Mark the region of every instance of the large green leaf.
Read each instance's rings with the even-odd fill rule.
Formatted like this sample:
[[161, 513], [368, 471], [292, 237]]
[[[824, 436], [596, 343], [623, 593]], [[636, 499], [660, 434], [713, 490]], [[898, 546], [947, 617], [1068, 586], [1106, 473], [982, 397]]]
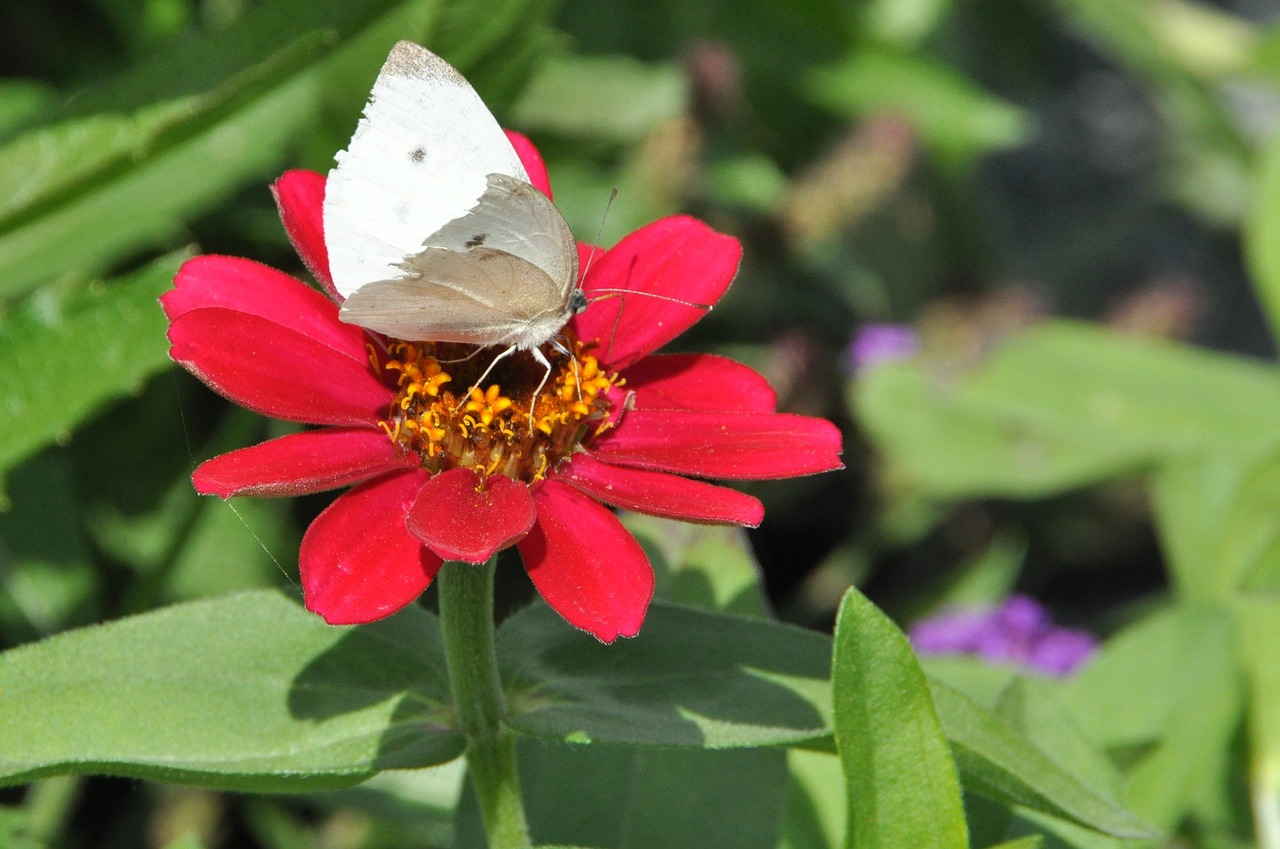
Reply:
[[649, 609], [640, 637], [607, 646], [569, 627], [544, 605], [534, 605], [504, 623], [498, 634], [499, 660], [510, 688], [508, 725], [518, 732], [576, 742], [606, 742], [714, 748], [762, 746], [808, 741], [830, 734], [830, 703], [828, 694], [830, 641], [820, 634], [760, 619], [751, 619], [655, 602]]
[[44, 444], [66, 437], [77, 424], [113, 398], [138, 390], [145, 378], [167, 365], [166, 321], [155, 299], [172, 285], [173, 276], [186, 253], [168, 255], [136, 273], [104, 282], [47, 289], [0, 318], [0, 396], [6, 400], [0, 407], [0, 473]]
[[904, 635], [868, 600], [853, 588], [846, 593], [837, 617], [833, 665], [834, 715], [836, 739], [846, 780], [848, 823], [845, 845], [859, 849], [894, 849], [905, 846], [956, 847], [969, 847], [959, 780], [924, 676]]
[[1248, 452], [1271, 441], [1274, 421], [1280, 418], [1280, 373], [1265, 365], [1182, 345], [1136, 338], [1084, 324], [1056, 320], [1007, 338], [976, 370], [947, 370], [923, 360], [882, 366], [869, 372], [857, 386], [856, 410], [880, 448], [920, 486], [936, 496], [987, 494], [1039, 496], [1138, 469], [1165, 458], [1198, 451]]
[[441, 638], [436, 619], [414, 606], [389, 620], [358, 628], [334, 628], [275, 592], [258, 592], [181, 605], [64, 634], [0, 655], [0, 782], [12, 783], [55, 773], [107, 773], [254, 790], [283, 790], [351, 784], [385, 768], [421, 767], [446, 762], [461, 754], [464, 740], [452, 730]]

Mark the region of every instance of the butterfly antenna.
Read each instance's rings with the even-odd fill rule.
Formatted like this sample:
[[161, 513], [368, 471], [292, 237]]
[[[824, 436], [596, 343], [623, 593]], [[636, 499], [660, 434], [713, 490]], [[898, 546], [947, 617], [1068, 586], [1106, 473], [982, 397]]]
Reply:
[[594, 259], [599, 250], [598, 246], [604, 225], [612, 205], [618, 194], [618, 189], [615, 185], [611, 190], [610, 196], [593, 240], [590, 252], [581, 274], [581, 280], [585, 280]]

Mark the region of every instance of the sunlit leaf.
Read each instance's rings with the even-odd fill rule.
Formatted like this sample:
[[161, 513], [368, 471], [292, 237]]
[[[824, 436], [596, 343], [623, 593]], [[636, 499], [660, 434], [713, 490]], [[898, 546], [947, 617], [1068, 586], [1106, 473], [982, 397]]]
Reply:
[[108, 773], [250, 790], [284, 790], [353, 784], [384, 768], [428, 766], [452, 760], [462, 752], [462, 738], [449, 727], [448, 687], [437, 620], [416, 607], [371, 626], [335, 629], [277, 593], [259, 592], [181, 605], [61, 635], [0, 655], [0, 782], [14, 783], [56, 773]]
[[925, 679], [906, 638], [875, 606], [855, 589], [849, 589], [837, 618], [833, 667], [834, 709], [836, 737], [847, 788], [848, 828], [845, 846], [866, 849], [918, 846], [967, 848], [969, 844], [958, 776]]

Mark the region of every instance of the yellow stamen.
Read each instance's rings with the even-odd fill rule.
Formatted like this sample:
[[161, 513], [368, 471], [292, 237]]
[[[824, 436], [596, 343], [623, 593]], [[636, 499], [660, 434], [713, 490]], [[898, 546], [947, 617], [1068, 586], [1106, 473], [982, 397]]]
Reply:
[[[586, 346], [570, 340], [566, 347], [574, 352], [572, 357], [556, 351], [543, 351], [552, 363], [552, 373], [537, 396], [533, 395], [543, 377], [543, 369], [532, 357], [519, 353], [505, 359], [492, 372], [493, 381], [483, 388], [473, 385], [493, 359], [462, 345], [391, 340], [380, 366], [392, 378], [398, 392], [381, 427], [403, 452], [416, 454], [422, 467], [433, 473], [459, 467], [472, 468], [483, 479], [498, 473], [529, 484], [543, 479], [570, 456], [583, 437], [607, 426], [611, 405], [609, 391], [622, 383], [618, 375], [605, 372]], [[464, 394], [450, 392], [448, 385], [473, 387]]]

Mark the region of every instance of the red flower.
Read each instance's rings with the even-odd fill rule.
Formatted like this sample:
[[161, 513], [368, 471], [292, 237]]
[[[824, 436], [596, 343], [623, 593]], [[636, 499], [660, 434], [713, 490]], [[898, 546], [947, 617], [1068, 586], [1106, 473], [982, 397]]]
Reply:
[[[222, 395], [261, 414], [321, 426], [216, 457], [195, 470], [194, 487], [204, 495], [294, 495], [353, 485], [316, 518], [302, 540], [300, 567], [306, 606], [333, 624], [366, 623], [389, 615], [419, 597], [446, 559], [478, 563], [514, 543], [537, 590], [568, 622], [606, 642], [638, 633], [653, 590], [653, 573], [641, 548], [604, 504], [687, 521], [756, 526], [764, 513], [756, 498], [688, 477], [752, 479], [788, 477], [839, 468], [840, 433], [827, 421], [775, 412], [775, 395], [760, 375], [728, 358], [698, 354], [651, 355], [701, 316], [728, 288], [742, 253], [738, 242], [688, 217], [671, 217], [642, 228], [595, 258], [581, 285], [589, 297], [594, 289], [648, 292], [676, 299], [600, 296], [564, 329], [573, 357], [546, 351], [556, 369], [544, 392], [532, 396], [544, 370], [521, 353], [495, 367], [486, 387], [471, 386], [493, 357], [458, 345], [396, 341], [339, 321], [322, 229], [323, 175], [291, 170], [273, 185], [283, 222], [296, 248], [329, 297], [286, 274], [246, 259], [205, 255], [186, 262], [161, 300], [170, 322], [171, 357]], [[511, 134], [534, 183], [549, 194], [545, 169], [529, 141]]]

